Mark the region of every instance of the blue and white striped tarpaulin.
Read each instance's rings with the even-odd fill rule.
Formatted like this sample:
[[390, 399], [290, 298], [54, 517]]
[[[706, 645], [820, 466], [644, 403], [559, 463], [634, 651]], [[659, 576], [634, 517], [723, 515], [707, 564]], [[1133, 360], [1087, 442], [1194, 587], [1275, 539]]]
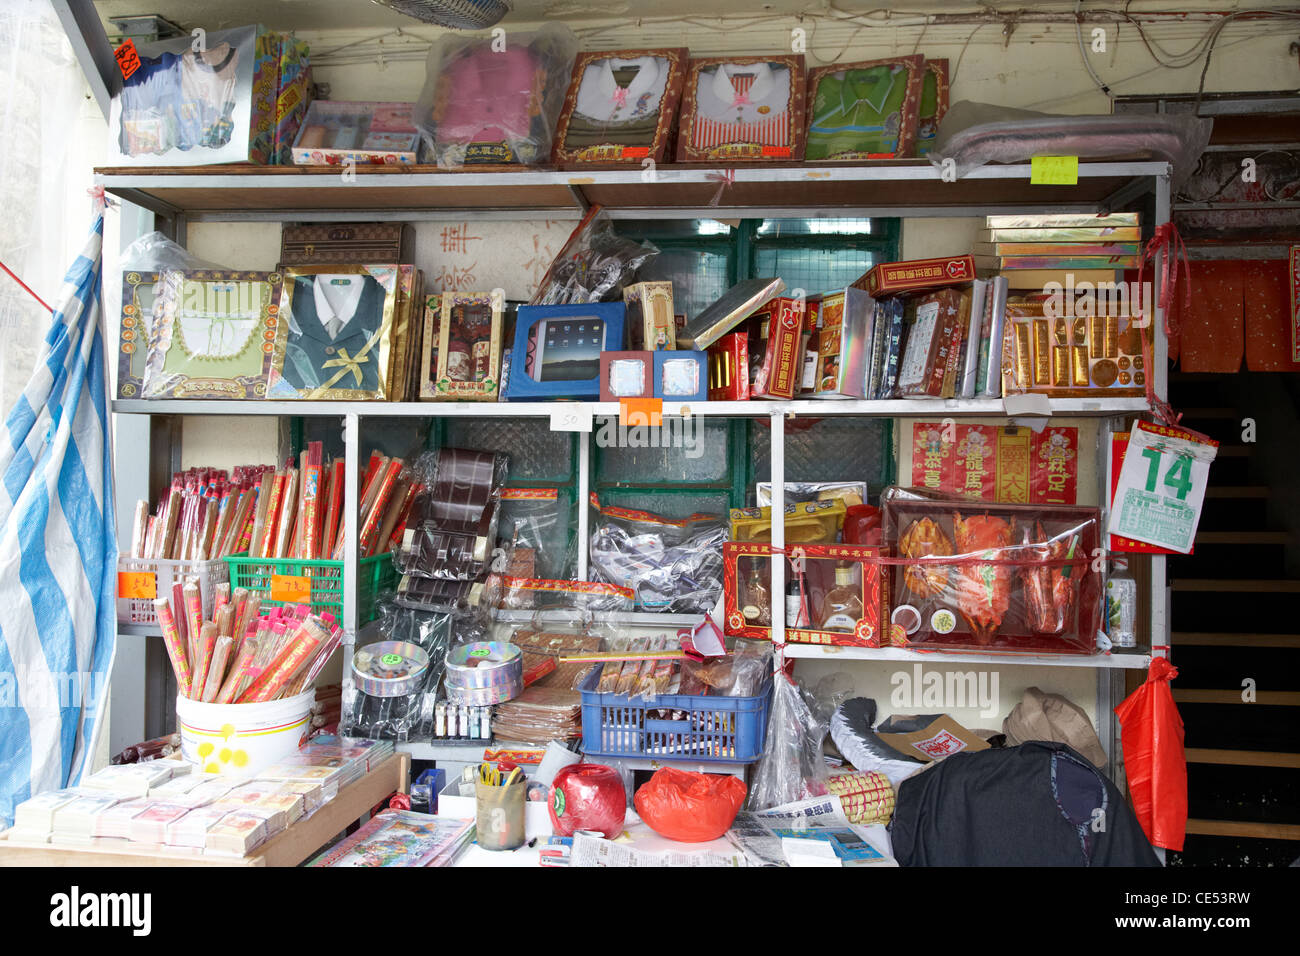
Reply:
[[0, 432], [0, 827], [12, 824], [14, 806], [36, 793], [77, 783], [89, 766], [107, 702], [107, 688], [115, 644], [115, 569], [117, 556], [103, 335], [99, 326], [103, 212], [98, 215], [82, 252], [68, 271], [35, 370]]

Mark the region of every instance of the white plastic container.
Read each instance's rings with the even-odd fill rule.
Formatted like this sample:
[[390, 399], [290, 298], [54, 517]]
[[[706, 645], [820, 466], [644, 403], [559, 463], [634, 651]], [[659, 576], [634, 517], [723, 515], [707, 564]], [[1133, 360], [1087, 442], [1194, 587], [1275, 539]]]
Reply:
[[222, 704], [200, 702], [177, 696], [177, 712], [180, 725], [182, 757], [200, 770], [243, 777], [248, 776], [296, 752], [310, 730], [310, 711], [315, 695], [314, 688], [291, 698], [262, 703]]

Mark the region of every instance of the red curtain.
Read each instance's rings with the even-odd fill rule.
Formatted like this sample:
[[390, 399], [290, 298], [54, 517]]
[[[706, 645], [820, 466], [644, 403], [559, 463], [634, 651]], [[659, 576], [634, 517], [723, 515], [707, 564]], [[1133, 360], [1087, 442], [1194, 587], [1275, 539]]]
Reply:
[[1171, 357], [1177, 357], [1181, 371], [1231, 373], [1242, 370], [1242, 360], [1250, 371], [1300, 371], [1300, 363], [1292, 362], [1292, 345], [1289, 264], [1284, 260], [1259, 261], [1200, 261], [1190, 264], [1191, 306], [1178, 311], [1181, 339], [1177, 352], [1171, 342]]

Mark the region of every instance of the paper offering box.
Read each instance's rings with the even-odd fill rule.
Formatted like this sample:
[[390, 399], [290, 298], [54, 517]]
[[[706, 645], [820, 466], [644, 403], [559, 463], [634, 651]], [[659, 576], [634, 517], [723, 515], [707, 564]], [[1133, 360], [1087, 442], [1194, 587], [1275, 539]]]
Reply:
[[809, 76], [809, 126], [805, 156], [808, 161], [853, 161], [911, 156], [914, 151], [925, 60], [921, 55], [910, 55], [856, 63], [834, 64], [812, 70]]
[[689, 61], [677, 137], [676, 157], [678, 162], [745, 161], [800, 161], [804, 158], [806, 61], [801, 54], [764, 56], [699, 58]]
[[280, 273], [172, 270], [164, 273], [159, 281], [142, 391], [145, 398], [261, 399], [266, 396], [275, 340], [281, 328], [280, 303], [283, 281]]
[[434, 397], [438, 399], [496, 401], [500, 382], [500, 367], [502, 344], [502, 315], [504, 302], [500, 295], [486, 292], [454, 292], [441, 295], [436, 352], [437, 377], [434, 383]]
[[600, 394], [601, 352], [618, 350], [624, 342], [624, 303], [603, 302], [583, 304], [520, 307], [517, 313], [511, 369], [504, 396], [509, 401], [556, 398], [597, 400]]
[[785, 574], [787, 592], [773, 599], [770, 582], [772, 546], [764, 543], [732, 541], [723, 544], [725, 631], [728, 635], [770, 639], [773, 612], [784, 614], [786, 642], [843, 646], [874, 647], [887, 646], [888, 595], [883, 565], [871, 561], [884, 553], [881, 548], [851, 545], [795, 545], [788, 549]]
[[1015, 296], [1008, 303], [1002, 343], [1002, 375], [1004, 395], [1037, 392], [1059, 397], [1086, 397], [1100, 395], [1135, 397], [1144, 396], [1150, 373], [1147, 362], [1150, 355], [1149, 324], [1128, 315], [1065, 316], [1060, 309], [1055, 317], [1048, 316], [1048, 302], [1041, 296]]
[[280, 331], [275, 339], [267, 395], [274, 399], [336, 400], [383, 400], [390, 397], [389, 382], [391, 339], [398, 292], [398, 265], [340, 265], [287, 268], [280, 297]]
[[1102, 574], [1093, 568], [1093, 556], [1100, 543], [1099, 512], [1093, 508], [982, 503], [911, 489], [889, 488], [882, 497], [884, 539], [902, 564], [894, 569], [892, 588], [892, 639], [907, 646], [943, 650], [993, 650], [1013, 652], [1092, 653], [1101, 623]]

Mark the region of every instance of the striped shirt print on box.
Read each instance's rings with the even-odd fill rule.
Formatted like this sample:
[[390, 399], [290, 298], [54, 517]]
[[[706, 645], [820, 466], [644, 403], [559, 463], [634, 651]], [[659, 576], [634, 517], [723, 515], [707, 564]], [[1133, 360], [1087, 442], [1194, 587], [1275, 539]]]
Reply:
[[[791, 144], [788, 105], [788, 81], [784, 93], [770, 105], [771, 113], [764, 118], [738, 120], [739, 113], [753, 114], [757, 111], [751, 106], [737, 108], [706, 95], [706, 86], [711, 87], [714, 81], [715, 73], [701, 73], [698, 83], [697, 109], [692, 122], [691, 143], [696, 149], [709, 149], [724, 145], [749, 143], [775, 147], [787, 147]], [[747, 96], [756, 78], [751, 74], [735, 74], [730, 79], [730, 84], [740, 96]]]

